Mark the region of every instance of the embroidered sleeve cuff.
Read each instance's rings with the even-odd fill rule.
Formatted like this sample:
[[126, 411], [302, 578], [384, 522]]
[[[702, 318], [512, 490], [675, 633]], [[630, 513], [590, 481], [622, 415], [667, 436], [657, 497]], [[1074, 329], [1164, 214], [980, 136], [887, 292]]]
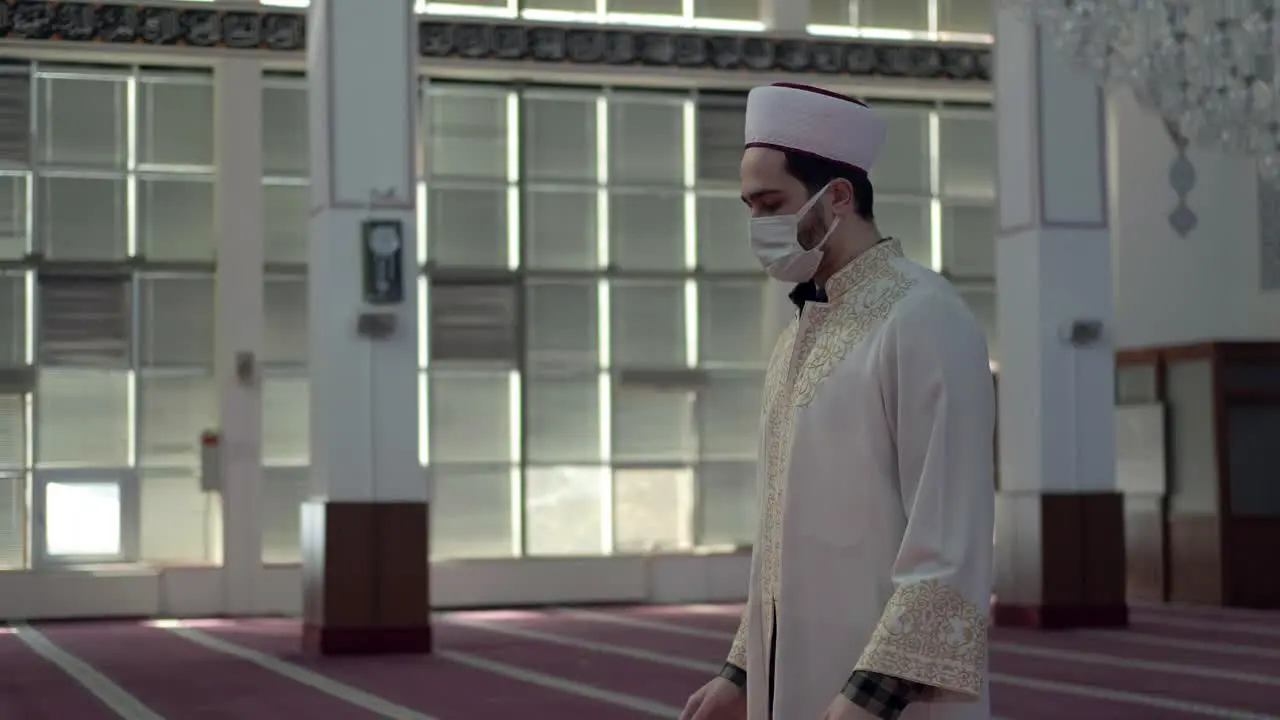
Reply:
[[986, 667], [988, 621], [986, 608], [961, 595], [954, 587], [935, 579], [900, 585], [890, 599], [868, 645], [856, 665], [856, 669], [917, 682], [956, 699], [973, 699], [981, 695]]
[[732, 663], [725, 663], [720, 672], [719, 676], [728, 680], [740, 688], [745, 688], [747, 679], [746, 671], [742, 668]]
[[929, 689], [925, 685], [878, 673], [860, 670], [853, 673], [842, 691], [842, 695], [872, 715], [883, 720], [897, 720], [910, 703], [923, 697]]

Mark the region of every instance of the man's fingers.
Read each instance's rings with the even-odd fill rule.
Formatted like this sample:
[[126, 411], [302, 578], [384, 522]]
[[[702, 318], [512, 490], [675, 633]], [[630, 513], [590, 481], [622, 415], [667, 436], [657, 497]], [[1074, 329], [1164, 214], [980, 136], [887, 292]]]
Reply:
[[679, 717], [679, 720], [698, 720], [697, 713], [701, 704], [701, 698], [700, 694], [694, 694], [687, 702]]

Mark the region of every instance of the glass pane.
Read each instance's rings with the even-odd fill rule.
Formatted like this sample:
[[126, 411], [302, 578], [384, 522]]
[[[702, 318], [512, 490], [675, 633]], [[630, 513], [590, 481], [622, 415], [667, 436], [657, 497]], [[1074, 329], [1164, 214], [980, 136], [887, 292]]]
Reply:
[[524, 98], [523, 107], [524, 134], [523, 138], [527, 179], [537, 180], [584, 181], [594, 185], [597, 179], [596, 139], [597, 135], [596, 98], [593, 94], [552, 98], [535, 96]]
[[[739, 182], [739, 171], [745, 139], [745, 96], [713, 96], [709, 98], [699, 98], [696, 111], [697, 125], [697, 177], [699, 182], [709, 181], [719, 184], [731, 184], [736, 187]], [[738, 0], [725, 0], [725, 2], [738, 2]]]
[[20, 473], [0, 473], [0, 570], [24, 569], [27, 565], [26, 556], [26, 495], [24, 474]]
[[140, 559], [146, 562], [168, 565], [203, 565], [219, 562], [221, 550], [221, 500], [219, 494], [203, 492], [199, 479], [193, 470], [143, 472], [140, 477]]
[[598, 224], [595, 191], [577, 191], [534, 190], [526, 190], [524, 205], [526, 220], [524, 240], [527, 264], [534, 269], [595, 269], [598, 265], [597, 244]]
[[686, 346], [684, 287], [682, 282], [628, 282], [611, 282], [611, 322], [612, 358], [614, 367], [651, 367], [668, 368], [685, 366]]
[[683, 104], [678, 95], [674, 101], [658, 102], [627, 99], [611, 99], [609, 103], [609, 182], [614, 185], [623, 184], [654, 184], [682, 188], [684, 181], [684, 147]]
[[430, 257], [437, 265], [459, 267], [506, 268], [508, 264], [508, 241], [507, 190], [505, 186], [490, 188], [433, 188], [429, 191], [427, 212], [429, 251]]
[[988, 339], [988, 350], [989, 356], [993, 361], [998, 361], [998, 330], [996, 320], [996, 295], [994, 290], [986, 289], [966, 288], [959, 291], [961, 295], [985, 331]]
[[264, 363], [306, 364], [309, 352], [307, 331], [308, 319], [308, 301], [307, 278], [303, 276], [281, 276], [266, 278], [264, 290], [265, 332], [264, 345]]
[[500, 8], [504, 9], [508, 7], [509, 0], [466, 0], [465, 2], [459, 3], [450, 3], [446, 4], [446, 9], [437, 10], [432, 7], [435, 3], [427, 3], [428, 13], [437, 12], [444, 14], [454, 15], [459, 7], [468, 9], [475, 8]]
[[482, 283], [450, 282], [438, 281], [430, 286], [429, 328], [431, 357], [436, 361], [457, 363], [460, 367], [470, 367], [476, 361], [486, 363], [486, 367], [497, 365], [512, 367], [518, 365], [520, 352], [520, 306], [519, 287], [513, 282], [502, 281]]
[[624, 462], [680, 462], [693, 459], [697, 453], [697, 439], [694, 422], [694, 396], [691, 392], [669, 391], [623, 387], [614, 392], [613, 400], [612, 441], [613, 459]]
[[114, 260], [126, 257], [126, 184], [123, 180], [58, 177], [44, 177], [39, 180], [39, 220], [37, 240], [40, 248], [49, 259], [66, 260]]
[[214, 93], [212, 82], [183, 83], [179, 82], [152, 82], [144, 79], [138, 83], [138, 162], [146, 164], [189, 166], [212, 166], [214, 162]]
[[990, 0], [938, 0], [939, 30], [945, 32], [990, 34], [994, 31], [993, 7]]
[[863, 28], [881, 28], [925, 32], [929, 30], [929, 0], [857, 0], [857, 24]]
[[940, 120], [939, 167], [942, 194], [949, 197], [972, 197], [986, 199], [995, 198], [995, 179], [996, 143], [994, 118], [948, 117], [944, 115]]
[[307, 174], [309, 167], [309, 111], [305, 87], [300, 85], [295, 87], [267, 86], [263, 90], [263, 168], [265, 176], [301, 176]]
[[310, 495], [309, 472], [307, 468], [264, 468], [262, 495], [263, 541], [262, 562], [269, 564], [290, 564], [301, 562], [301, 505]]
[[810, 15], [809, 19], [812, 24], [831, 26], [846, 26], [854, 24], [852, 12], [856, 6], [856, 0], [810, 0]]
[[[447, 465], [435, 465], [433, 469], [433, 487], [431, 525], [431, 556], [432, 560], [509, 557], [516, 553], [513, 521], [512, 494], [513, 472], [508, 466], [487, 467]], [[520, 482], [517, 474], [514, 481]]]
[[611, 265], [624, 270], [679, 270], [685, 268], [684, 205], [684, 194], [628, 193], [611, 193], [609, 209], [610, 221]]
[[122, 553], [121, 532], [121, 488], [119, 482], [49, 482], [45, 484], [45, 496], [46, 554], [55, 557], [67, 557], [117, 556]]
[[129, 367], [131, 363], [133, 314], [131, 280], [125, 275], [66, 275], [40, 274], [36, 289], [38, 328], [37, 364], [77, 367]]
[[40, 372], [35, 396], [37, 429], [36, 462], [42, 466], [122, 467], [128, 464], [129, 412], [128, 373], [115, 371], [47, 369]]
[[594, 368], [598, 366], [598, 306], [599, 284], [594, 281], [568, 281], [560, 282], [529, 280], [526, 289], [525, 322], [526, 328], [526, 347], [529, 363], [536, 368]]
[[0, 259], [19, 259], [28, 253], [28, 242], [26, 224], [27, 218], [26, 179], [20, 175], [0, 176]]
[[145, 366], [189, 366], [212, 367], [214, 360], [214, 306], [215, 286], [213, 277], [187, 277], [140, 277], [141, 306], [140, 310], [141, 354], [140, 361]]
[[711, 271], [760, 271], [761, 266], [751, 248], [749, 229], [749, 212], [737, 196], [717, 196], [699, 195], [697, 202], [698, 266]]
[[995, 278], [995, 246], [994, 207], [980, 205], [944, 206], [942, 223], [946, 268], [952, 275], [966, 277]]
[[563, 466], [548, 468], [529, 468], [526, 477], [526, 550], [528, 555], [599, 555], [604, 552], [606, 543], [603, 534], [605, 484], [610, 481], [608, 470], [601, 468], [579, 468]]
[[522, 0], [521, 5], [522, 9], [588, 13], [595, 11], [595, 0]]
[[310, 212], [310, 185], [289, 185], [263, 184], [264, 221], [264, 263], [307, 264], [308, 258], [309, 218]]
[[38, 131], [41, 163], [57, 165], [84, 167], [124, 167], [126, 160], [126, 85], [123, 77], [111, 79], [44, 78], [38, 83], [40, 121]]
[[756, 2], [739, 0], [695, 0], [695, 16], [705, 18], [760, 21], [760, 3]]
[[930, 216], [930, 202], [926, 200], [896, 200], [877, 201], [874, 208], [876, 225], [882, 234], [899, 240], [907, 257], [926, 267], [932, 267], [932, 238]]
[[431, 457], [435, 463], [469, 463], [508, 464], [513, 455], [510, 399], [513, 394], [511, 374], [507, 372], [476, 372], [435, 370], [430, 373], [430, 425]]
[[217, 427], [219, 417], [214, 380], [211, 375], [156, 375], [141, 373], [138, 377], [138, 465], [145, 467], [174, 467], [197, 468], [200, 464], [199, 436], [203, 431]]
[[138, 182], [138, 239], [140, 252], [150, 261], [213, 261], [215, 254], [214, 184], [211, 178], [207, 181], [143, 179]]
[[476, 89], [457, 90], [438, 86], [430, 89], [424, 115], [429, 129], [428, 166], [434, 176], [471, 177], [504, 180], [508, 177], [508, 92]]
[[527, 459], [535, 463], [588, 463], [601, 462], [599, 377], [593, 374], [589, 376], [550, 378], [531, 377], [527, 380], [525, 395]]
[[772, 338], [766, 337], [766, 299], [769, 286], [766, 280], [754, 281], [703, 281], [699, 283], [699, 362], [703, 365], [766, 365], [771, 350]]
[[309, 380], [305, 377], [266, 377], [262, 382], [263, 430], [263, 463], [279, 465], [305, 465], [309, 463]]
[[702, 458], [717, 460], [744, 460], [754, 458], [758, 455], [758, 437], [764, 379], [764, 372], [720, 372], [707, 373], [706, 383], [699, 393], [698, 404], [698, 428]]
[[26, 284], [23, 276], [15, 275], [0, 275], [0, 367], [9, 367], [26, 365], [25, 325], [26, 321]]
[[930, 195], [929, 123], [927, 110], [891, 106], [878, 108], [884, 116], [889, 128], [883, 149], [870, 175], [877, 193], [901, 193], [918, 194], [926, 196]]
[[699, 545], [751, 545], [755, 540], [758, 521], [757, 481], [755, 462], [741, 462], [705, 463], [698, 468], [699, 516], [700, 533], [697, 540]]
[[0, 395], [0, 470], [22, 470], [27, 467], [26, 448], [27, 429], [26, 424], [26, 397], [19, 395]]
[[682, 11], [682, 0], [607, 0], [607, 6], [609, 13], [646, 14], [680, 16]]
[[614, 517], [615, 551], [622, 553], [640, 553], [686, 549], [692, 546], [694, 501], [693, 473], [686, 469], [670, 470], [639, 469], [616, 471], [614, 475]]

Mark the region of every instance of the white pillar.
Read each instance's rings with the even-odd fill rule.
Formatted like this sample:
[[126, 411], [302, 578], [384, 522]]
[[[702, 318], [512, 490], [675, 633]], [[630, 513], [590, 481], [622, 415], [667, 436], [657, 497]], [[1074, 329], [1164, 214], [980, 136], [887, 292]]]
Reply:
[[760, 0], [760, 16], [767, 29], [773, 32], [783, 34], [804, 34], [810, 21], [810, 8], [811, 0]]
[[[309, 12], [308, 76], [310, 106], [312, 195], [309, 255], [309, 355], [312, 498], [303, 508], [304, 648], [324, 654], [429, 651], [431, 645], [428, 582], [427, 480], [419, 462], [417, 354], [417, 260], [415, 239], [416, 26], [412, 0], [312, 0]], [[363, 225], [371, 220], [400, 222], [402, 303], [372, 307], [366, 304]], [[395, 325], [391, 335], [372, 339], [356, 332], [358, 317], [373, 310], [393, 318]], [[341, 596], [325, 596], [340, 586]]]
[[[997, 317], [1001, 357], [999, 381], [1000, 481], [997, 568], [998, 622], [1054, 625], [1109, 624], [1103, 616], [1123, 622], [1123, 510], [1115, 491], [1114, 390], [1111, 254], [1106, 185], [1106, 151], [1103, 95], [1092, 79], [1070, 67], [1059, 51], [1014, 9], [998, 11], [995, 79], [998, 132], [999, 226], [997, 245]], [[1103, 332], [1097, 342], [1075, 347], [1064, 335], [1075, 321], [1100, 322]], [[1089, 575], [1088, 583], [1079, 572], [1065, 577], [1083, 566]], [[1104, 546], [1112, 557], [1093, 557]]]
[[262, 552], [262, 521], [259, 502], [262, 479], [262, 404], [260, 376], [244, 382], [237, 375], [237, 355], [244, 354], [259, 361], [263, 352], [263, 244], [261, 63], [256, 59], [230, 58], [219, 60], [215, 68], [217, 173], [216, 194], [217, 241], [215, 359], [222, 440], [222, 501], [225, 610], [232, 614], [252, 614], [258, 611], [256, 597]]
[[[418, 460], [417, 332], [414, 152], [416, 105], [415, 20], [412, 0], [324, 0], [311, 3], [308, 60], [310, 92], [312, 199], [309, 276], [312, 490], [332, 501], [425, 501], [426, 485]], [[398, 220], [404, 225], [404, 303], [390, 308], [399, 323], [393, 338], [373, 341], [356, 336], [356, 323], [363, 306], [361, 226], [368, 219]]]

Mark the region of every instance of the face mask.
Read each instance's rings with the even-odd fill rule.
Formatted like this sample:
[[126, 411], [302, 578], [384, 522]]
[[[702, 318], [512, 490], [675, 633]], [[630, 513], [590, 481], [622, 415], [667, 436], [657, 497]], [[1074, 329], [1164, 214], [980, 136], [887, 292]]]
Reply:
[[820, 242], [810, 249], [803, 248], [799, 243], [798, 234], [800, 221], [814, 208], [830, 185], [824, 187], [810, 199], [795, 214], [754, 217], [750, 219], [750, 234], [753, 251], [770, 276], [784, 282], [802, 283], [811, 280], [816, 272], [823, 256], [822, 248], [835, 230], [838, 220], [829, 229]]

